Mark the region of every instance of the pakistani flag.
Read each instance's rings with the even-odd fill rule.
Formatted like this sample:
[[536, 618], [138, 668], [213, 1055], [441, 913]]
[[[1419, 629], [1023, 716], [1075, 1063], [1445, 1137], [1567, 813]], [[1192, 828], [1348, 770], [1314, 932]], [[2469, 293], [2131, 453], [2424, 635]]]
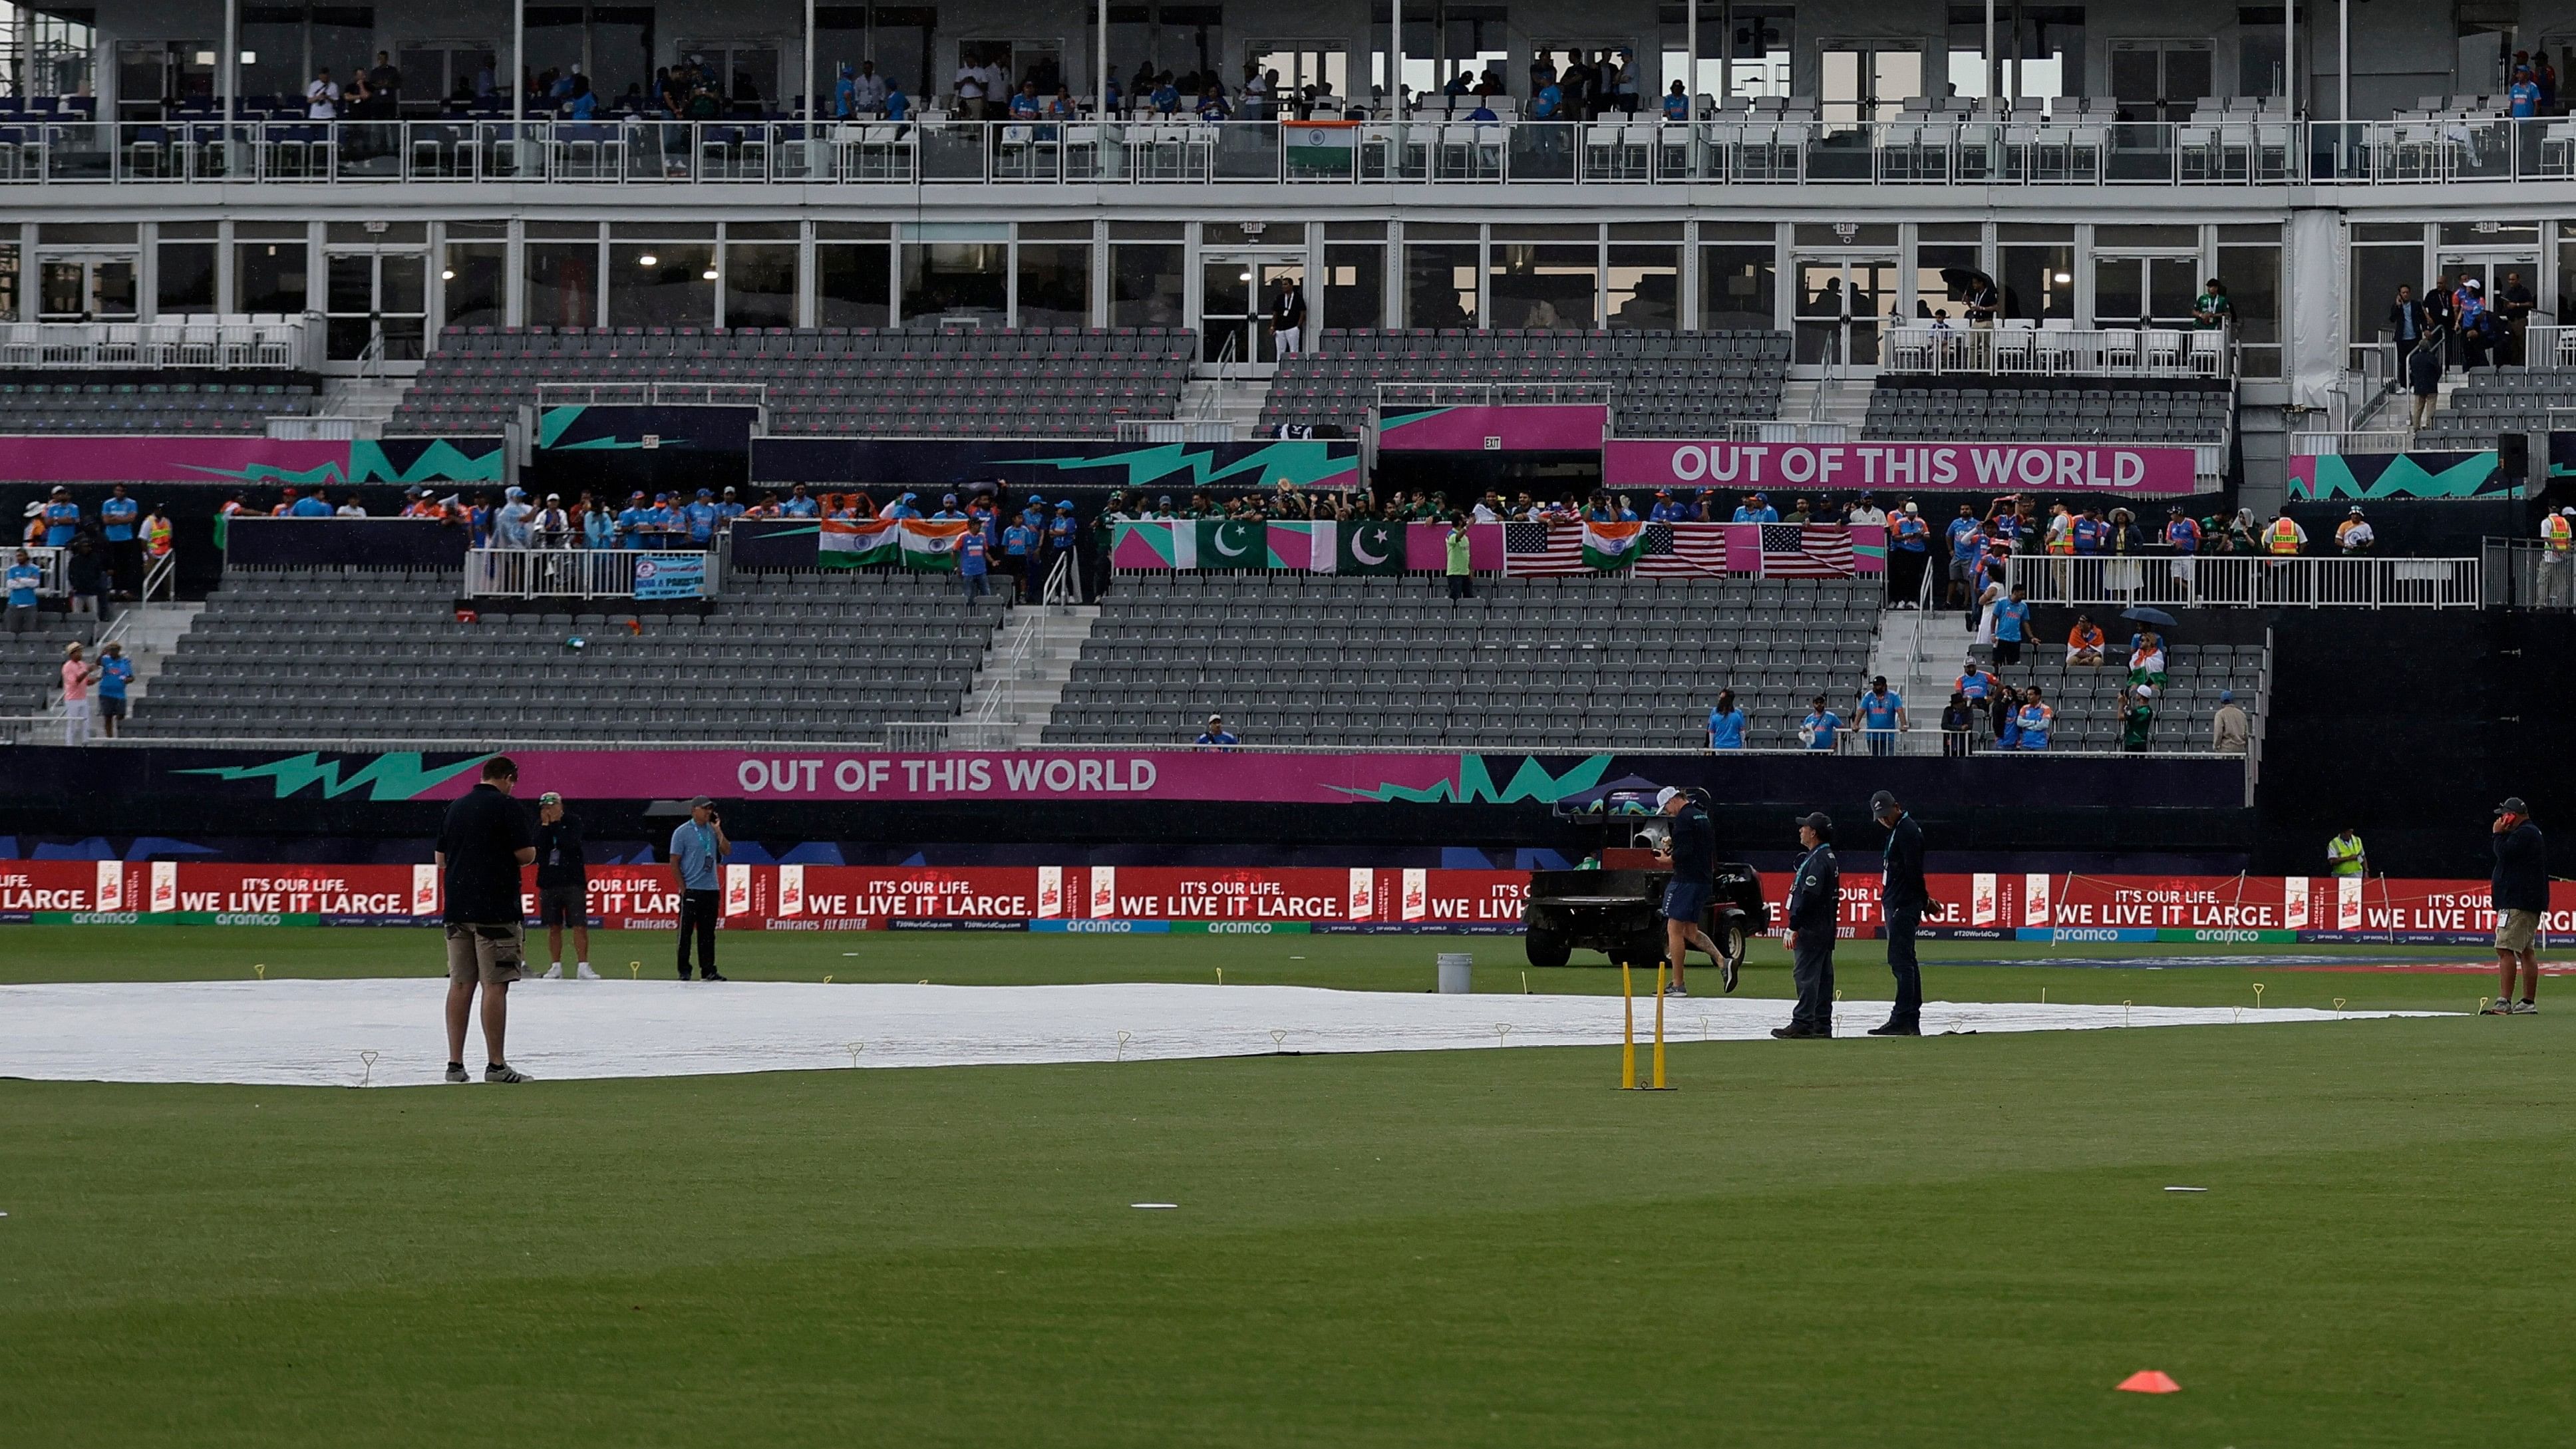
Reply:
[[1329, 573], [1335, 571], [1338, 555], [1337, 522], [1275, 521], [1267, 524], [1265, 536], [1268, 568]]
[[902, 550], [896, 520], [872, 519], [868, 520], [826, 520], [821, 522], [818, 543], [818, 562], [822, 568], [858, 568], [893, 565], [899, 562]]
[[967, 521], [930, 521], [913, 519], [903, 521], [900, 532], [901, 562], [906, 569], [953, 571], [958, 567], [956, 553], [959, 541], [975, 525]]
[[1196, 567], [1211, 570], [1265, 569], [1270, 565], [1264, 524], [1238, 520], [1202, 520], [1195, 524]]
[[1344, 574], [1402, 574], [1406, 566], [1406, 540], [1403, 524], [1377, 521], [1361, 521], [1339, 528], [1334, 564], [1336, 572]]
[[1588, 522], [1583, 526], [1582, 551], [1586, 566], [1596, 570], [1609, 571], [1623, 570], [1633, 566], [1643, 554], [1646, 542], [1645, 524], [1635, 522]]

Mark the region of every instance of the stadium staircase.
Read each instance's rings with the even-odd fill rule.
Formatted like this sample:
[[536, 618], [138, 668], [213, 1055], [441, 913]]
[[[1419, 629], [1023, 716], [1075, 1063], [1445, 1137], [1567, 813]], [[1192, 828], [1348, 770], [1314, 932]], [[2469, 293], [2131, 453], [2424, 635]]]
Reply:
[[[1994, 665], [1990, 646], [1977, 645], [1959, 610], [1884, 611], [1873, 665], [1906, 700], [1912, 737], [1899, 741], [1899, 754], [1938, 754], [1939, 718], [1967, 659], [1984, 662], [2008, 689], [2036, 684], [2057, 715], [2055, 750], [2118, 750], [2130, 625], [2118, 620], [2116, 607], [2090, 611], [2106, 635], [2108, 663], [2100, 667], [2069, 667], [2064, 641], [2075, 611], [2060, 606], [2035, 611], [2031, 627], [2035, 643], [2026, 645], [2019, 665]], [[2150, 752], [2206, 751], [2218, 693], [2231, 689], [2250, 715], [2258, 714], [2265, 659], [2263, 646], [2193, 643], [2188, 629], [2167, 631], [2168, 681], [2159, 701]]]
[[1056, 605], [1010, 609], [980, 670], [970, 682], [961, 716], [947, 733], [949, 749], [1017, 749], [1039, 745], [1102, 610], [1098, 605]]
[[1272, 382], [1265, 378], [1200, 378], [1186, 383], [1176, 415], [1179, 421], [1223, 424], [1232, 438], [1251, 438], [1263, 417]]

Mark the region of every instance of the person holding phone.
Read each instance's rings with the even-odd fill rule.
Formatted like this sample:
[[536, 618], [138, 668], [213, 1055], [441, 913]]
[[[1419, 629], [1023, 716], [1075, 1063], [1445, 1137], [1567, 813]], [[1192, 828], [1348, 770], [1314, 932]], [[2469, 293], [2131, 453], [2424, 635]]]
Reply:
[[699, 976], [710, 983], [727, 980], [717, 970], [715, 932], [722, 908], [719, 866], [732, 847], [723, 830], [720, 815], [710, 798], [702, 795], [691, 801], [690, 818], [674, 828], [668, 855], [679, 879], [681, 903], [676, 964], [679, 980], [690, 980], [692, 969], [690, 945], [692, 932], [696, 933]]

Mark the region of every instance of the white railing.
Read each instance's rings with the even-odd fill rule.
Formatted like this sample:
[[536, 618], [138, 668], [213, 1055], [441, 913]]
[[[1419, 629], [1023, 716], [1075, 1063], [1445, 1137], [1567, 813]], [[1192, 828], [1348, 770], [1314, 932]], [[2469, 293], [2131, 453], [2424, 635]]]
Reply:
[[321, 361], [322, 325], [318, 315], [244, 314], [168, 317], [152, 322], [27, 322], [0, 324], [0, 367], [56, 369], [242, 369], [313, 370]]
[[2546, 323], [2535, 320], [2526, 325], [2524, 337], [2524, 358], [2526, 365], [2534, 367], [2576, 368], [2576, 327], [2559, 323]]
[[1168, 420], [1120, 420], [1117, 424], [1117, 440], [1123, 442], [1168, 443], [1211, 443], [1232, 441], [1235, 437], [1233, 426], [1228, 422], [1191, 419]]
[[1577, 382], [1382, 382], [1374, 385], [1378, 410], [1472, 406], [1611, 405], [1614, 389], [1609, 383]]
[[2361, 431], [2318, 431], [2293, 433], [2290, 437], [2291, 456], [2326, 456], [2346, 454], [2403, 453], [2413, 446], [2414, 434], [2408, 429], [2382, 429]]
[[710, 552], [560, 549], [492, 549], [474, 549], [467, 554], [465, 595], [474, 598], [634, 598], [639, 560], [678, 561], [694, 558], [705, 561], [705, 595], [712, 597], [718, 588], [717, 556]]
[[70, 551], [69, 547], [23, 546], [23, 551], [29, 555], [29, 563], [43, 572], [36, 592], [43, 596], [58, 597], [68, 593], [67, 572]]
[[2478, 558], [2200, 556], [2152, 553], [2120, 556], [2016, 555], [2009, 560], [2009, 583], [2025, 590], [2031, 602], [2089, 606], [2423, 608], [2479, 608], [2485, 603], [2483, 564]]
[[766, 383], [642, 382], [610, 383], [539, 382], [536, 389], [539, 407], [610, 405], [643, 406], [749, 406], [766, 408]]
[[2045, 323], [2009, 322], [1994, 328], [1949, 328], [1907, 325], [1886, 328], [1882, 373], [1938, 375], [2107, 376], [2224, 379], [2233, 373], [2228, 332], [2219, 329], [2147, 328], [2078, 329]]

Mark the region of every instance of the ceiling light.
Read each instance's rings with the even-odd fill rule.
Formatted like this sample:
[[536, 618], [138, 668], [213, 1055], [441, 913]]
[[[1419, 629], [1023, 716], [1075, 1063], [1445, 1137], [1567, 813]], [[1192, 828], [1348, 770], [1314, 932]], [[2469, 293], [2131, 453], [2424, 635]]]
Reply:
[[718, 279], [719, 273], [715, 267], [709, 265], [701, 274], [702, 280], [714, 281]]
[[455, 274], [452, 268], [443, 268], [440, 274], [441, 281], [453, 281]]
[[658, 262], [658, 257], [649, 251], [641, 254], [638, 258], [638, 265], [649, 268], [656, 266]]

